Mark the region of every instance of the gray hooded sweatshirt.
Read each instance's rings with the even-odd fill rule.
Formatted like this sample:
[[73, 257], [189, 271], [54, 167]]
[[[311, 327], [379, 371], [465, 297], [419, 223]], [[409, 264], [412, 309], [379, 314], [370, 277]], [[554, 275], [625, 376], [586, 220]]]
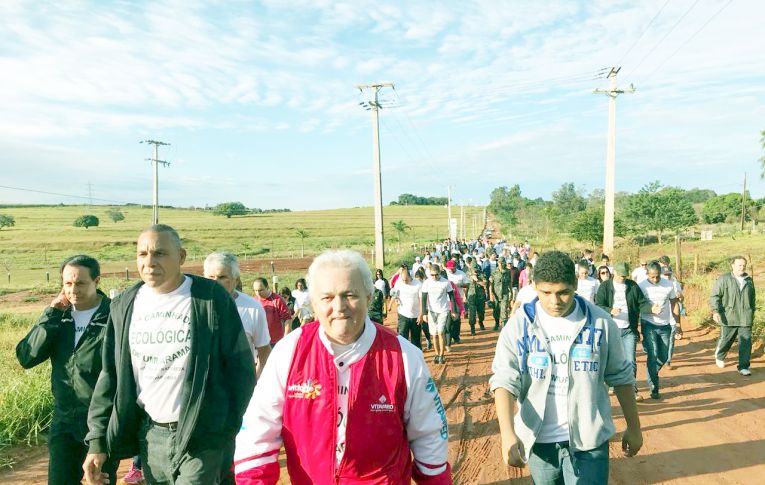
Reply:
[[[569, 353], [568, 408], [569, 446], [576, 451], [588, 451], [596, 448], [613, 435], [615, 430], [611, 416], [611, 406], [606, 386], [634, 385], [632, 366], [625, 357], [619, 328], [604, 310], [576, 295], [576, 301], [585, 317], [578, 325]], [[514, 418], [514, 431], [524, 445], [526, 461], [542, 426], [548, 390], [551, 382], [553, 357], [548, 350], [545, 337], [536, 318], [535, 306], [538, 299], [523, 305], [508, 322], [500, 334], [492, 367], [493, 376], [489, 380], [491, 391], [501, 387], [508, 390], [518, 402], [519, 409]]]

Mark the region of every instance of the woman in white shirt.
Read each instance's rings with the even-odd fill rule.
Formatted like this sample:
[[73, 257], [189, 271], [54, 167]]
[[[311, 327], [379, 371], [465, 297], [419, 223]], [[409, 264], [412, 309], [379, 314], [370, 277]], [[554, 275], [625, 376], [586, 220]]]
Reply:
[[294, 308], [295, 313], [293, 318], [298, 318], [301, 325], [309, 322], [313, 320], [313, 311], [311, 305], [310, 298], [305, 278], [299, 278], [295, 284], [295, 290], [292, 291], [292, 295], [295, 299]]

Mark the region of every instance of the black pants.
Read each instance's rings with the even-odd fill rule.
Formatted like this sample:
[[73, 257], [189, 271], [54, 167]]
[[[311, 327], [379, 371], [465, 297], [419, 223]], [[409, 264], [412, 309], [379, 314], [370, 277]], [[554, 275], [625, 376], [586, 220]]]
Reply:
[[418, 348], [421, 349], [421, 325], [417, 322], [417, 318], [406, 317], [400, 314], [398, 316], [398, 333]]
[[461, 315], [457, 314], [457, 318], [452, 318], [450, 313], [447, 320], [446, 339], [446, 345], [448, 346], [454, 342], [459, 343], [460, 341], [461, 321], [460, 316]]
[[[84, 473], [82, 468], [88, 449], [83, 440], [76, 439], [74, 435], [66, 432], [52, 432], [49, 436], [48, 444], [49, 452], [48, 481], [49, 485], [80, 485]], [[116, 484], [117, 463], [110, 460], [103, 465], [102, 470], [109, 474], [111, 485]]]
[[752, 343], [751, 341], [752, 331], [751, 327], [740, 327], [721, 325], [721, 333], [715, 353], [716, 359], [723, 360], [738, 336], [738, 370], [745, 369], [749, 369], [750, 365], [751, 349]]
[[475, 329], [476, 315], [478, 318], [479, 327], [484, 327], [485, 309], [485, 297], [482, 292], [475, 294], [467, 297], [468, 315], [468, 321], [471, 329]]

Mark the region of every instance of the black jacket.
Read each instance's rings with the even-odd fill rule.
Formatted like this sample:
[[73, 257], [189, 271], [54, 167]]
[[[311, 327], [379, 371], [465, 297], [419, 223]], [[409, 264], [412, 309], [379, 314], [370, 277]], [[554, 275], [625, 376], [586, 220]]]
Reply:
[[17, 359], [23, 368], [28, 369], [51, 359], [51, 387], [54, 399], [54, 407], [52, 431], [60, 430], [73, 434], [78, 440], [84, 440], [87, 431], [86, 420], [89, 406], [95, 385], [101, 370], [102, 360], [101, 348], [109, 313], [110, 299], [98, 289], [102, 301], [76, 346], [74, 345], [75, 325], [70, 309], [62, 310], [51, 307], [46, 308], [32, 329], [16, 346]]
[[[182, 396], [182, 405], [177, 431], [177, 443], [172, 456], [172, 465], [177, 469], [185, 452], [222, 447], [234, 439], [241, 426], [241, 421], [255, 386], [255, 370], [251, 351], [234, 301], [220, 284], [197, 276], [187, 275], [192, 278], [191, 295], [191, 348]], [[103, 367], [96, 386], [88, 415], [89, 432], [86, 438], [90, 453], [108, 453], [113, 460], [138, 455], [138, 431], [145, 414], [137, 403], [136, 384], [132, 368], [129, 340], [129, 330], [136, 294], [142, 282], [127, 290], [113, 301], [103, 349]]]
[[[630, 327], [633, 331], [638, 332], [638, 324], [641, 311], [647, 313], [651, 313], [651, 305], [650, 301], [646, 299], [638, 284], [631, 280], [626, 278], [625, 282], [626, 288], [626, 296], [628, 311], [628, 319]], [[613, 307], [614, 297], [614, 288], [612, 278], [601, 283], [595, 297], [595, 304], [606, 310], [610, 315], [610, 311]]]

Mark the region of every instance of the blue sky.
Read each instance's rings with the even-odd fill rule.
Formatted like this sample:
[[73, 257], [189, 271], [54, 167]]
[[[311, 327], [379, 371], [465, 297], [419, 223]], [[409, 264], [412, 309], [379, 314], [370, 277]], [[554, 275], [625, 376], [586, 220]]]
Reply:
[[[393, 80], [396, 90], [382, 90], [381, 132], [384, 202], [401, 194], [442, 195], [451, 184], [455, 202], [485, 204], [493, 187], [518, 183], [527, 197], [545, 197], [569, 180], [588, 191], [604, 185], [608, 98], [591, 91], [609, 83], [599, 77], [607, 66], [620, 65], [619, 86], [636, 85], [637, 92], [619, 97], [617, 111], [617, 190], [634, 191], [653, 180], [684, 187], [705, 187], [724, 193], [739, 190], [746, 171], [753, 196], [765, 196], [765, 183], [759, 179], [760, 131], [765, 129], [765, 3], [756, 0], [540, 1], [383, 2], [360, 0], [105, 2], [99, 1], [43, 2], [4, 0], [0, 27], [0, 152], [4, 185], [86, 197], [90, 181], [94, 198], [137, 203], [151, 202], [150, 148], [137, 142], [150, 138], [172, 143], [159, 153], [172, 166], [160, 169], [161, 203], [188, 207], [237, 200], [250, 207], [308, 209], [372, 205], [372, 138], [370, 114], [358, 105], [363, 99], [355, 84]], [[0, 203], [77, 203], [82, 199], [0, 188]]]

